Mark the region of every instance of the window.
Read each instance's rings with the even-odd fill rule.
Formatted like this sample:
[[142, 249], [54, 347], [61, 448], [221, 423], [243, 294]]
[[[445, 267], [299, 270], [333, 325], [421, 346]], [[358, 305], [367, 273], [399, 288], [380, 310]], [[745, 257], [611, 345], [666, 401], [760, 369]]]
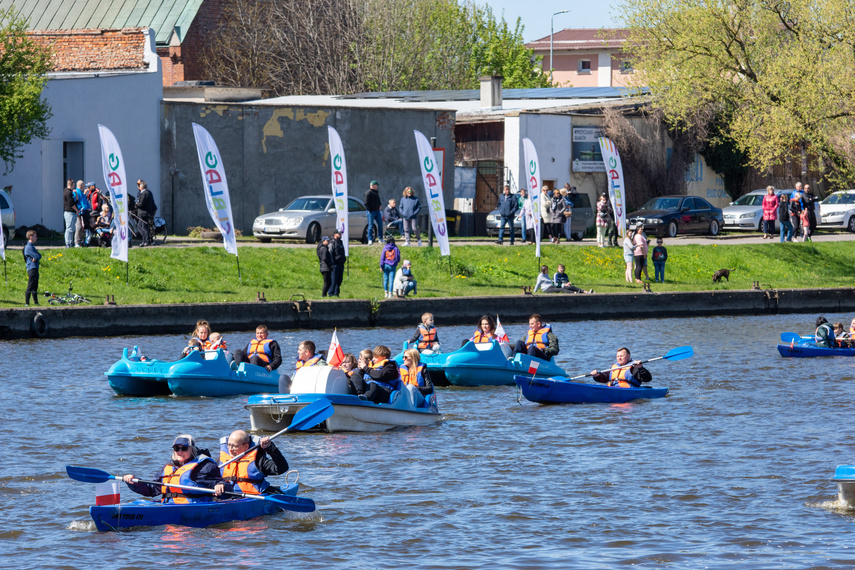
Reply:
[[634, 69], [631, 61], [623, 60], [620, 65], [620, 73], [626, 74], [633, 73]]
[[582, 74], [591, 74], [591, 60], [587, 59], [580, 59], [578, 62], [578, 69], [577, 73]]
[[0, 195], [0, 209], [9, 209], [9, 205], [8, 203], [2, 195]]
[[366, 211], [362, 204], [349, 196], [348, 201], [348, 208], [349, 212], [357, 212]]

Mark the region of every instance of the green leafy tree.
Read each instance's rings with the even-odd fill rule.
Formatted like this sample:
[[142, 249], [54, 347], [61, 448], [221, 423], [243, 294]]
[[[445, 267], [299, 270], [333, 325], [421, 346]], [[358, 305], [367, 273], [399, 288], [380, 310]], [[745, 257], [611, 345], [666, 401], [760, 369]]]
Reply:
[[507, 88], [537, 88], [550, 86], [549, 77], [542, 69], [542, 56], [534, 56], [533, 50], [526, 48], [522, 35], [524, 28], [518, 18], [512, 31], [504, 19], [496, 20], [489, 6], [484, 9], [475, 11], [477, 30], [477, 39], [471, 51], [476, 78], [487, 75], [500, 75], [504, 77], [503, 86]]
[[27, 35], [26, 22], [14, 9], [0, 10], [0, 159], [4, 160], [6, 172], [12, 171], [17, 158], [21, 158], [21, 148], [36, 139], [48, 137], [49, 130], [46, 124], [51, 115], [50, 107], [41, 96], [50, 66], [50, 51], [36, 43]]
[[763, 170], [791, 159], [799, 145], [806, 144], [812, 153], [823, 159], [829, 178], [841, 186], [855, 183], [852, 134], [855, 130], [855, 33], [850, 22], [855, 21], [855, 5], [849, 0], [702, 0], [694, 3], [683, 0], [626, 0], [620, 9], [626, 26], [631, 30], [628, 50], [636, 63], [635, 83], [649, 87], [654, 105], [662, 109], [671, 125], [693, 125], [712, 116], [726, 119], [717, 126], [723, 140], [733, 141], [737, 152], [744, 152], [750, 165]]

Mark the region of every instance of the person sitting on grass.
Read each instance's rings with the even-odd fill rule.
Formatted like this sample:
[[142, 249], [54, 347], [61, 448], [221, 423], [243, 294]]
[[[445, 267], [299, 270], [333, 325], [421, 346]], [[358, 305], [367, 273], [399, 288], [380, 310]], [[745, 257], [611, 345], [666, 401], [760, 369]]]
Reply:
[[616, 357], [616, 363], [612, 365], [610, 372], [601, 372], [595, 369], [591, 374], [593, 379], [597, 382], [606, 384], [611, 387], [627, 388], [632, 387], [640, 387], [642, 382], [651, 382], [652, 376], [648, 370], [642, 366], [641, 360], [630, 363], [630, 352], [628, 348], [623, 347], [618, 349]]
[[[540, 291], [546, 293], [587, 293], [584, 290], [573, 285], [563, 271], [563, 265], [559, 265], [559, 272], [555, 274], [562, 279], [563, 286], [558, 285], [554, 280], [549, 277], [548, 265], [541, 265], [541, 271], [536, 280], [533, 290], [535, 292]], [[593, 294], [593, 289], [587, 292]]]
[[390, 359], [391, 351], [387, 346], [379, 345], [373, 350], [371, 362], [361, 356], [358, 362], [359, 369], [362, 373], [362, 377], [358, 374], [354, 374], [352, 380], [359, 398], [379, 404], [388, 403], [392, 392], [402, 387], [398, 366], [395, 361]]
[[559, 343], [549, 324], [543, 325], [541, 315], [537, 314], [532, 314], [529, 320], [529, 330], [526, 337], [518, 341], [515, 346], [514, 352], [524, 354], [544, 360], [549, 360], [559, 353]]
[[404, 260], [401, 267], [397, 270], [394, 281], [393, 291], [398, 298], [405, 298], [410, 291], [415, 295], [417, 294], [417, 282], [412, 272], [412, 263], [408, 260]]
[[553, 283], [566, 292], [579, 293], [594, 293], [593, 289], [586, 291], [573, 285], [569, 278], [565, 272], [565, 266], [562, 264], [558, 264], [556, 272], [553, 277]]

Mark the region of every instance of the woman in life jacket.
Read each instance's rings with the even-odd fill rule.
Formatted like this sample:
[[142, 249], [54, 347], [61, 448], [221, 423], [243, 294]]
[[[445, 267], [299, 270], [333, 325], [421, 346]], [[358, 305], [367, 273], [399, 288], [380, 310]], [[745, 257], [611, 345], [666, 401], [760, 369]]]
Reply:
[[430, 379], [429, 373], [425, 364], [420, 363], [420, 352], [416, 349], [408, 349], [404, 352], [403, 363], [399, 368], [401, 379], [404, 385], [413, 385], [419, 392], [423, 396], [427, 396], [434, 392], [434, 387]]
[[640, 387], [642, 383], [652, 381], [652, 376], [648, 370], [642, 366], [641, 361], [630, 362], [631, 358], [630, 352], [628, 348], [622, 347], [617, 350], [616, 361], [608, 372], [601, 372], [597, 370], [592, 371], [591, 375], [596, 382], [607, 384], [608, 386], [621, 388]]
[[478, 326], [469, 340], [475, 343], [486, 343], [496, 339], [496, 326], [495, 321], [490, 315], [484, 315], [480, 318]]
[[[199, 449], [193, 437], [187, 433], [176, 437], [173, 443], [171, 459], [156, 478], [162, 481], [162, 485], [134, 482], [135, 476], [130, 474], [121, 477], [131, 490], [144, 496], [151, 497], [162, 495], [162, 501], [181, 504], [212, 501], [214, 495], [219, 496], [222, 492], [217, 492], [213, 495], [208, 493], [194, 493], [190, 490], [180, 489], [170, 485], [178, 485], [213, 489], [224, 482], [217, 463], [212, 460], [208, 449]], [[222, 490], [232, 491], [232, 485], [227, 483]]]

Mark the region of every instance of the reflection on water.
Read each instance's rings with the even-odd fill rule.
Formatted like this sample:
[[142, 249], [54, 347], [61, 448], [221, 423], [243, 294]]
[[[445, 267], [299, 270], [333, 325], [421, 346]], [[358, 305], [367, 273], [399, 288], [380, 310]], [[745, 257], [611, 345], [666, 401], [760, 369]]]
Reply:
[[[320, 510], [310, 515], [288, 513], [203, 529], [165, 527], [97, 534], [86, 510], [94, 501], [94, 487], [67, 479], [64, 465], [73, 464], [153, 478], [169, 456], [169, 445], [176, 433], [189, 432], [213, 451], [220, 436], [249, 425], [245, 398], [123, 398], [113, 395], [102, 374], [126, 346], [137, 345], [149, 356], [173, 360], [187, 342], [181, 335], [0, 342], [3, 376], [1, 437], [8, 458], [0, 469], [4, 529], [0, 530], [0, 550], [17, 553], [21, 568], [66, 567], [148, 567], [169, 564], [268, 566], [275, 560], [300, 568], [455, 567], [566, 568], [746, 566], [768, 568], [855, 565], [849, 538], [855, 511], [837, 506], [835, 485], [830, 479], [837, 464], [855, 463], [849, 440], [855, 373], [855, 358], [782, 359], [774, 349], [781, 331], [810, 332], [811, 316], [789, 316], [552, 323], [563, 347], [557, 362], [574, 375], [609, 366], [619, 345], [631, 347], [634, 359], [660, 356], [676, 346], [693, 345], [694, 359], [650, 364], [655, 385], [671, 388], [666, 399], [615, 405], [542, 406], [517, 400], [515, 388], [441, 388], [438, 402], [445, 421], [433, 426], [372, 434], [288, 434], [277, 440], [292, 466], [300, 471], [301, 493], [315, 500]], [[339, 330], [339, 338], [348, 353], [385, 343], [396, 351], [412, 329]], [[331, 331], [273, 331], [289, 367], [302, 339], [327, 347]], [[473, 323], [452, 327], [437, 323], [448, 350], [472, 333]], [[232, 349], [251, 339], [251, 332], [225, 332]], [[509, 326], [508, 333], [519, 339], [523, 326]], [[123, 501], [138, 498], [123, 487]], [[846, 322], [852, 315], [825, 315]]]

